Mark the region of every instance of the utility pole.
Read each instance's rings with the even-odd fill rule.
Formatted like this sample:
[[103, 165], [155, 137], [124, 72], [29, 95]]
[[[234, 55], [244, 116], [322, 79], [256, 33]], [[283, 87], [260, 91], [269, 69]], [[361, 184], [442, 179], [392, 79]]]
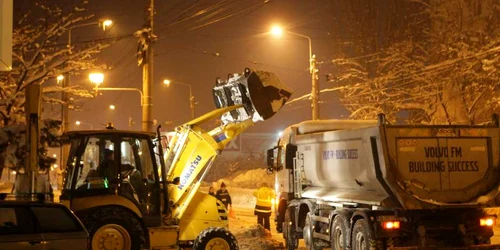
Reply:
[[310, 65], [310, 71], [312, 79], [311, 97], [312, 115], [312, 120], [318, 120], [319, 118], [319, 90], [318, 73], [317, 64], [316, 60], [315, 55], [312, 55], [310, 59], [311, 60]]
[[[25, 104], [27, 127], [26, 144], [28, 148], [25, 168], [24, 179], [25, 182], [20, 185], [16, 185], [17, 192], [28, 192], [33, 194], [40, 190], [36, 190], [37, 183], [36, 183], [39, 167], [39, 161], [38, 146], [40, 141], [39, 137], [40, 133], [40, 124], [39, 126], [41, 110], [41, 85], [36, 84], [32, 84], [27, 86], [25, 91], [26, 95], [26, 100]], [[23, 184], [27, 184], [24, 188]], [[22, 181], [23, 178], [19, 177]]]
[[144, 28], [134, 33], [134, 35], [139, 38], [139, 44], [137, 53], [138, 65], [143, 67], [143, 89], [142, 104], [143, 102], [142, 111], [142, 131], [152, 131], [153, 127], [152, 112], [152, 100], [151, 91], [153, 80], [153, 47], [156, 37], [153, 33], [154, 4], [154, 0], [149, 0], [149, 1], [146, 13], [146, 20]]

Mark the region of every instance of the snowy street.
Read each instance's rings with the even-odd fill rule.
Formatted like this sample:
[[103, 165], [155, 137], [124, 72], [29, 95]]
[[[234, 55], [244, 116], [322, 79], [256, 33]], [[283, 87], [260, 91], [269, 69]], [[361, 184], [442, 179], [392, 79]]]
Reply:
[[[259, 231], [256, 226], [257, 222], [254, 213], [254, 209], [255, 201], [252, 195], [254, 189], [238, 188], [231, 188], [230, 191], [234, 201], [233, 206], [235, 217], [229, 217], [229, 228], [232, 233], [236, 235], [241, 250], [261, 250], [284, 249], [284, 240], [281, 233], [279, 234], [276, 232], [274, 220], [274, 212], [271, 218], [271, 237], [262, 235], [263, 232]], [[302, 250], [306, 249], [302, 240], [300, 240], [298, 249]]]

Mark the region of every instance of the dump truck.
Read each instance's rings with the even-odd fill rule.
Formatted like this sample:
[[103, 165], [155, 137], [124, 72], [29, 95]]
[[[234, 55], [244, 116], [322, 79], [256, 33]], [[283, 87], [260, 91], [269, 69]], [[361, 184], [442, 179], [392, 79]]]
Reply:
[[[256, 123], [271, 118], [285, 103], [292, 93], [272, 72], [246, 70], [241, 74], [231, 74], [227, 80], [217, 79], [213, 92], [214, 101], [217, 109], [182, 125], [176, 128], [170, 140], [157, 127], [157, 133], [118, 130], [114, 129], [82, 131], [71, 131], [63, 135], [64, 139], [70, 146], [66, 170], [63, 175], [64, 185], [60, 198], [61, 202], [70, 208], [80, 219], [89, 231], [91, 248], [95, 250], [108, 249], [178, 249], [182, 248], [205, 249], [239, 249], [234, 236], [227, 230], [228, 216], [224, 205], [214, 197], [198, 191], [201, 183], [217, 157], [231, 140]], [[207, 131], [205, 128], [211, 125], [216, 127]]]
[[306, 121], [289, 127], [284, 130], [276, 146], [267, 151], [268, 173], [275, 173], [277, 198], [276, 217], [277, 230], [283, 233], [287, 249], [297, 249], [299, 239], [303, 239], [308, 249], [371, 249], [500, 249], [500, 245], [489, 245], [497, 216], [485, 213], [484, 208], [498, 206], [500, 182], [500, 133], [498, 115], [494, 116], [493, 121], [486, 124], [470, 126], [464, 125], [390, 125], [382, 114], [376, 121], [330, 120]]

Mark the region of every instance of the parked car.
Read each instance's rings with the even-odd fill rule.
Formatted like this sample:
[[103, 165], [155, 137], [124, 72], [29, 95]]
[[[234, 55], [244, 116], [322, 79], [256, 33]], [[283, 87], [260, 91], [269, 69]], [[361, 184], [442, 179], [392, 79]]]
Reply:
[[13, 250], [20, 249], [31, 249], [56, 250], [61, 249], [82, 250], [86, 250], [90, 249], [88, 233], [83, 225], [75, 215], [67, 208], [63, 205], [44, 201], [27, 201], [6, 199], [6, 195], [0, 195], [0, 249], [9, 249]]

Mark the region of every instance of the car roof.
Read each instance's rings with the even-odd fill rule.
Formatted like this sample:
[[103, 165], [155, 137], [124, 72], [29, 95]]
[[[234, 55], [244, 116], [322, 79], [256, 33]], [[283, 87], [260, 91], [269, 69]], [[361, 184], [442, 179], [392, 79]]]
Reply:
[[63, 205], [58, 203], [46, 202], [31, 201], [21, 200], [0, 200], [0, 207], [9, 206], [31, 206], [50, 207], [66, 207]]
[[156, 134], [153, 132], [149, 132], [137, 131], [127, 130], [105, 129], [103, 130], [89, 130], [69, 131], [64, 134], [65, 135], [71, 137], [76, 136], [80, 136], [80, 135], [84, 136], [93, 135], [112, 135], [133, 136], [154, 137]]

